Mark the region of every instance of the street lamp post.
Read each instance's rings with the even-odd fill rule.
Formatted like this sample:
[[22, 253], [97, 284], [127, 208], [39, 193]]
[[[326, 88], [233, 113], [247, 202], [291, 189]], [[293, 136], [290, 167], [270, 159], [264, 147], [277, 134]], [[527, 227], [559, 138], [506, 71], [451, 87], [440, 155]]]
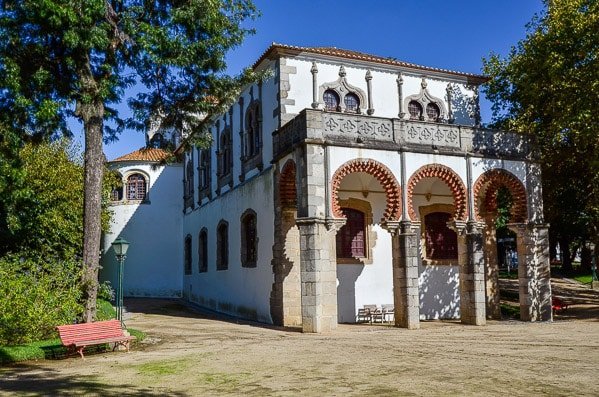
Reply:
[[124, 328], [123, 317], [123, 284], [124, 262], [126, 258], [126, 254], [129, 246], [129, 242], [119, 236], [112, 244], [114, 249], [117, 261], [119, 262], [118, 273], [117, 277], [118, 281], [116, 296], [116, 310], [117, 320], [119, 320], [122, 328]]
[[589, 246], [591, 253], [592, 262], [591, 265], [592, 276], [591, 281], [591, 288], [594, 289], [599, 285], [598, 281], [597, 272], [597, 261], [595, 249], [596, 247], [594, 243], [590, 243]]

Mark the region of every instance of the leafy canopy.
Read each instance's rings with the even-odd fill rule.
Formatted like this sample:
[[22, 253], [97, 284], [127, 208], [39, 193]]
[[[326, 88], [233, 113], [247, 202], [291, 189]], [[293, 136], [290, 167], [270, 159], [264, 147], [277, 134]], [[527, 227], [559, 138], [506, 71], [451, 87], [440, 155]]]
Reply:
[[599, 2], [595, 0], [545, 0], [545, 11], [535, 17], [527, 26], [528, 32], [526, 38], [513, 47], [506, 58], [494, 53], [484, 60], [484, 72], [492, 78], [485, 88], [487, 96], [492, 103], [494, 126], [513, 130], [532, 135], [535, 139], [543, 168], [545, 213], [547, 219], [552, 225], [552, 234], [558, 238], [566, 237], [569, 241], [599, 239], [599, 119], [596, 114], [599, 96]]
[[[198, 0], [178, 1], [156, 0], [1, 0], [0, 5], [0, 114], [10, 114], [4, 122], [30, 139], [59, 134], [70, 135], [66, 122], [71, 115], [86, 121], [85, 105], [104, 106], [104, 119], [115, 121], [104, 126], [107, 140], [127, 126], [144, 129], [151, 119], [165, 127], [184, 127], [192, 131], [202, 126], [198, 115], [218, 111], [214, 106], [231, 98], [235, 90], [251, 78], [249, 70], [235, 78], [223, 75], [225, 53], [242, 42], [243, 38], [253, 30], [241, 26], [245, 20], [256, 16], [255, 6], [248, 0]], [[137, 82], [147, 88], [128, 101], [134, 111], [134, 119], [121, 120], [113, 106], [124, 99], [126, 89]]]

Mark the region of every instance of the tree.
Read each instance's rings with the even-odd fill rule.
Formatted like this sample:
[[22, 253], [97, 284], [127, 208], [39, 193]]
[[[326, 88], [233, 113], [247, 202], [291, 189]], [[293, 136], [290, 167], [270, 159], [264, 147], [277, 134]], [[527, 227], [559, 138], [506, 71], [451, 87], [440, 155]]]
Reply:
[[[143, 129], [151, 123], [164, 127], [184, 128], [189, 133], [201, 134], [204, 127], [201, 117], [222, 110], [237, 89], [252, 78], [248, 71], [235, 78], [223, 75], [225, 52], [239, 44], [251, 30], [241, 26], [244, 21], [255, 16], [256, 12], [250, 0], [68, 0], [0, 0], [0, 114], [9, 129], [16, 131], [23, 140], [34, 140], [49, 136], [68, 135], [67, 120], [73, 116], [83, 124], [85, 137], [84, 184], [83, 282], [86, 302], [85, 321], [92, 321], [95, 313], [101, 230], [100, 222], [103, 163], [102, 140], [114, 139], [126, 126]], [[122, 120], [112, 106], [122, 101], [126, 89], [136, 83], [142, 83], [147, 90], [129, 101], [135, 115], [133, 120]]]
[[599, 119], [596, 114], [599, 101], [599, 3], [595, 0], [544, 0], [545, 10], [534, 18], [527, 26], [527, 36], [516, 45], [505, 58], [493, 53], [484, 61], [484, 72], [492, 78], [485, 87], [486, 94], [492, 103], [493, 115], [493, 126], [517, 131], [531, 136], [536, 144], [543, 171], [543, 190], [546, 220], [551, 224], [551, 239], [554, 246], [559, 240], [562, 251], [564, 270], [571, 271], [570, 251], [590, 240], [599, 241]]

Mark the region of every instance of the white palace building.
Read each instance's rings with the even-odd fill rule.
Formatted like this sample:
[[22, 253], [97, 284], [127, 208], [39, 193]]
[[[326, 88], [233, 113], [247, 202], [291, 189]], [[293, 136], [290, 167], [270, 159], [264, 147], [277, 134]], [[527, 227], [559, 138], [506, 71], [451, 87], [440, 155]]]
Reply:
[[165, 139], [180, 144], [180, 137], [158, 132], [147, 133], [148, 147], [110, 161], [109, 166], [122, 174], [124, 189], [113, 192], [114, 222], [105, 237], [101, 278], [116, 283], [116, 261], [110, 245], [118, 235], [131, 242], [124, 273], [124, 294], [130, 297], [177, 297], [197, 306], [265, 323], [301, 327], [304, 332], [328, 332], [341, 323], [356, 323], [358, 310], [368, 304], [393, 306], [395, 325], [415, 330], [423, 319], [460, 319], [463, 324], [484, 325], [487, 318], [500, 318], [496, 227], [498, 193], [507, 191], [512, 201], [508, 227], [516, 234], [520, 314], [524, 321], [552, 320], [547, 227], [543, 219], [540, 169], [528, 140], [520, 134], [481, 128], [478, 89], [486, 77], [412, 64], [358, 52], [325, 47], [311, 48], [272, 44], [253, 66], [256, 71], [270, 70], [268, 79], [245, 88], [235, 103], [211, 123], [212, 148], [185, 151], [179, 146], [180, 163], [159, 166], [158, 162], [170, 153], [160, 148]]

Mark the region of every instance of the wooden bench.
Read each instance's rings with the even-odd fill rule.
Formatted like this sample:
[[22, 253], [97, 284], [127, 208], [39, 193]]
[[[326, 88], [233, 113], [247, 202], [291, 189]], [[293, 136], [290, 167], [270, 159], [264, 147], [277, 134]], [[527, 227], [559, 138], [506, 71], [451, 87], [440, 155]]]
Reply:
[[552, 309], [554, 313], [557, 313], [565, 311], [568, 309], [568, 304], [566, 303], [561, 299], [557, 297], [553, 296], [552, 299]]
[[135, 340], [136, 337], [125, 335], [119, 320], [109, 320], [90, 323], [86, 323], [58, 326], [57, 327], [62, 344], [69, 349], [77, 351], [84, 360], [83, 351], [85, 347], [95, 345], [114, 343], [113, 351], [118, 346], [124, 346], [129, 351], [130, 340]]

